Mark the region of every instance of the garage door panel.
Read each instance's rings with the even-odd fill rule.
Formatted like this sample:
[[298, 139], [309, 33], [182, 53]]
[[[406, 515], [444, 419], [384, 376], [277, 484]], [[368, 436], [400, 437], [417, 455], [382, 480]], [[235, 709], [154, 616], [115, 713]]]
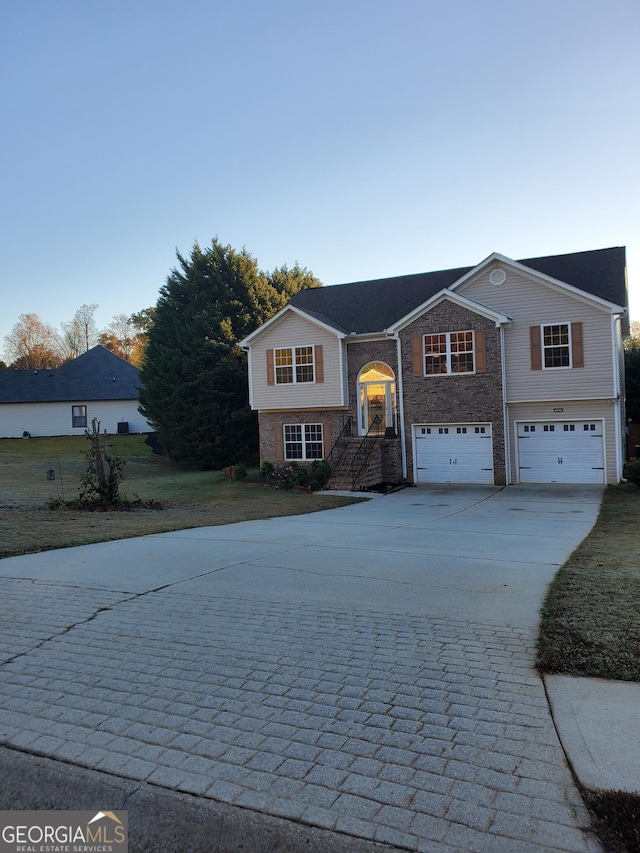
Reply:
[[492, 446], [490, 425], [454, 425], [414, 426], [416, 467], [416, 481], [420, 483], [456, 483], [493, 484]]
[[520, 477], [520, 483], [589, 483], [598, 484], [604, 482], [604, 455], [602, 422], [589, 421], [585, 422], [555, 422], [518, 425], [518, 446]]

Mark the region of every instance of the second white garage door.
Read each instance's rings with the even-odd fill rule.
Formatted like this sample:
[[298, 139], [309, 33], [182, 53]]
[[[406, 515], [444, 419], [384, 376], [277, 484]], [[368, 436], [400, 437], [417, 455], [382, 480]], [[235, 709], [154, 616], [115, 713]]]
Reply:
[[414, 425], [415, 449], [416, 483], [442, 483], [493, 484], [493, 456], [490, 424], [445, 424], [441, 425]]
[[571, 422], [523, 423], [517, 424], [520, 483], [604, 483], [604, 463], [603, 426], [602, 421], [576, 421]]

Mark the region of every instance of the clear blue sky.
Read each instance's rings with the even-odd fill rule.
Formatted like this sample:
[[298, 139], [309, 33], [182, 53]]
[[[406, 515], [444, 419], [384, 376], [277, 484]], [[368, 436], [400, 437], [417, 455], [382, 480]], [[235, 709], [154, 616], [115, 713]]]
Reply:
[[2, 132], [0, 136], [0, 346], [21, 313], [34, 312], [56, 327], [83, 303], [98, 302], [97, 323], [153, 305], [175, 261], [175, 249], [187, 254], [195, 241], [207, 245], [213, 237], [254, 254], [263, 270], [298, 261], [328, 284], [475, 264], [495, 250], [515, 258], [627, 245], [633, 317], [640, 316], [640, 2], [633, 0], [154, 0], [0, 0], [0, 71]]

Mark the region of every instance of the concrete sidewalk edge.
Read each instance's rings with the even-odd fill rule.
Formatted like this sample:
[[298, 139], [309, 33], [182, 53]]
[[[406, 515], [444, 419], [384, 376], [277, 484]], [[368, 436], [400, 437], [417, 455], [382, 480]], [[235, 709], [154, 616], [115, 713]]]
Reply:
[[635, 793], [640, 795], [640, 684], [600, 679], [546, 674], [544, 680], [553, 719], [565, 753], [577, 778], [584, 788]]

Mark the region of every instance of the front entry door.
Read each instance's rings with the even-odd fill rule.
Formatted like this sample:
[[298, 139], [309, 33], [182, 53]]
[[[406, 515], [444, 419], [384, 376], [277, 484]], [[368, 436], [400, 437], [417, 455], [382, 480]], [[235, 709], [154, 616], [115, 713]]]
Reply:
[[395, 416], [396, 400], [395, 381], [391, 370], [387, 365], [376, 363], [367, 366], [361, 373], [359, 377], [359, 435], [384, 435], [387, 428], [395, 428]]

